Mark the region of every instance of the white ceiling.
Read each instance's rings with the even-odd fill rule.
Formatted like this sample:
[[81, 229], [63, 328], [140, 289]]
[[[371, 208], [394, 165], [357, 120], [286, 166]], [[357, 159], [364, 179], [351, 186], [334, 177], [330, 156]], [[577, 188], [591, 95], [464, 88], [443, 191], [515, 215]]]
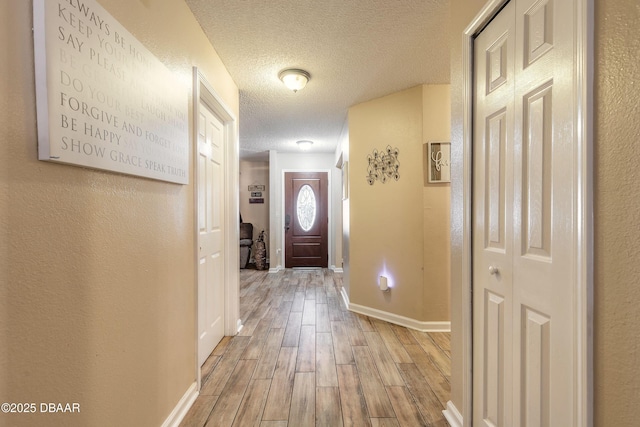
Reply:
[[[298, 151], [295, 141], [305, 139], [314, 141], [312, 152], [333, 152], [346, 122], [347, 110], [351, 106], [421, 84], [449, 83], [449, 0], [186, 0], [240, 90], [240, 141], [241, 159], [263, 158], [267, 150]], [[294, 94], [278, 80], [278, 73], [284, 68], [303, 68], [312, 75], [306, 88]]]

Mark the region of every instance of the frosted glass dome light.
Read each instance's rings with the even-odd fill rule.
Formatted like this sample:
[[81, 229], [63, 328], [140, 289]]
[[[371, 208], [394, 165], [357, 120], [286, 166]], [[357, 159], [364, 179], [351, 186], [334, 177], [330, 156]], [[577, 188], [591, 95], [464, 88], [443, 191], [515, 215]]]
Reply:
[[280, 80], [284, 83], [286, 87], [296, 92], [299, 90], [304, 88], [310, 79], [310, 75], [307, 71], [299, 69], [285, 69], [280, 72], [278, 76]]
[[301, 150], [305, 151], [309, 150], [312, 146], [313, 145], [313, 141], [307, 140], [298, 140], [300, 141], [296, 141], [296, 143], [299, 147]]

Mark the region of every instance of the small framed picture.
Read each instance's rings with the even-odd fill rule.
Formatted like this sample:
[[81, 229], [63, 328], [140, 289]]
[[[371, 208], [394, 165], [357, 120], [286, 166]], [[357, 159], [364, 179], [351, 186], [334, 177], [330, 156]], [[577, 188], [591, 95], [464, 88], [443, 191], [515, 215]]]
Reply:
[[253, 198], [258, 197], [262, 197], [262, 192], [260, 191], [254, 191], [256, 192], [251, 192], [251, 197]]
[[252, 192], [259, 191], [264, 191], [265, 189], [265, 185], [249, 185], [248, 187], [248, 191]]
[[429, 142], [427, 151], [428, 161], [428, 183], [450, 183], [450, 142]]
[[249, 201], [250, 204], [264, 204], [264, 198], [250, 198]]

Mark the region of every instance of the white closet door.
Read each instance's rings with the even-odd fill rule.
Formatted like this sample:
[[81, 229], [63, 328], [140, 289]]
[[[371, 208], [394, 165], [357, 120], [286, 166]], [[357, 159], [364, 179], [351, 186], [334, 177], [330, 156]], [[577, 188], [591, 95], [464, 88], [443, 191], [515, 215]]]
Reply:
[[574, 290], [576, 214], [575, 193], [576, 186], [574, 125], [573, 0], [512, 0], [475, 40], [474, 164], [473, 225], [474, 425], [493, 426], [573, 426], [575, 417], [574, 367], [578, 347], [575, 339]]

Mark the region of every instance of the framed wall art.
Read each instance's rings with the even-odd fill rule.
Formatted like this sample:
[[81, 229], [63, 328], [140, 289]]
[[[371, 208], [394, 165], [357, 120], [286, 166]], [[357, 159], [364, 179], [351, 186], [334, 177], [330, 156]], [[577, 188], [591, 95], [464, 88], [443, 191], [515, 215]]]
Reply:
[[188, 184], [190, 176], [190, 150], [188, 100], [188, 89], [176, 75], [95, 0], [71, 1], [33, 0], [34, 49], [38, 143], [38, 160], [109, 171], [180, 184]]
[[450, 183], [450, 142], [429, 142], [427, 151], [428, 161], [428, 183]]

